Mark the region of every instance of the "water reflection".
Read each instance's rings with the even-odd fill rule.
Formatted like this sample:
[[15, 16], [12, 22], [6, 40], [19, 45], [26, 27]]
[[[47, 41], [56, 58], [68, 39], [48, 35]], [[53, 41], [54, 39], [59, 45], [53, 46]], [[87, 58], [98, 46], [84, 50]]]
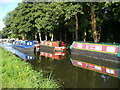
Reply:
[[73, 65], [78, 67], [90, 70], [97, 72], [106, 74], [112, 76], [119, 78], [120, 78], [120, 77], [118, 77], [120, 69], [118, 68], [118, 64], [120, 64], [120, 63], [116, 62], [113, 62], [105, 60], [92, 58], [86, 57], [81, 55], [80, 57], [80, 55], [72, 54], [71, 55], [71, 61]]
[[61, 60], [63, 59], [66, 53], [67, 52], [59, 52], [49, 51], [41, 50], [40, 52], [40, 56], [43, 56], [48, 57], [52, 59]]
[[27, 52], [23, 52], [15, 51], [17, 52], [13, 54], [15, 54], [22, 58], [22, 59], [27, 60], [34, 60], [35, 59], [34, 52], [31, 51]]

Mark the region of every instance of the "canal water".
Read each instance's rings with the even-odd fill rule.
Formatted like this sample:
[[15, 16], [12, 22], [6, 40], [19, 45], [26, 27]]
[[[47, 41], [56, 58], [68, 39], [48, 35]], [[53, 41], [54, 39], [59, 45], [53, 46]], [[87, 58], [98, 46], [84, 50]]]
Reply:
[[[105, 60], [97, 59], [90, 57], [86, 57], [78, 55], [72, 54], [68, 51], [62, 53], [60, 52], [48, 51], [50, 52], [43, 50], [39, 50], [41, 51], [35, 54], [32, 52], [22, 52], [17, 50], [13, 48], [12, 48], [10, 44], [1, 44], [0, 46], [4, 47], [7, 50], [13, 53], [21, 58], [25, 60], [32, 65], [32, 68], [37, 71], [41, 71], [43, 72], [45, 77], [47, 77], [55, 79], [61, 84], [63, 88], [119, 88], [119, 81], [118, 77], [116, 77], [111, 74], [106, 74], [102, 73], [92, 70], [92, 66], [93, 65], [98, 65], [96, 66], [101, 67], [105, 68], [106, 67], [110, 69], [117, 70], [119, 67], [120, 62], [114, 62]], [[89, 65], [90, 63], [91, 67], [87, 68], [82, 67], [80, 66], [81, 62], [88, 65]], [[79, 61], [79, 65], [76, 65], [75, 62], [76, 62]]]

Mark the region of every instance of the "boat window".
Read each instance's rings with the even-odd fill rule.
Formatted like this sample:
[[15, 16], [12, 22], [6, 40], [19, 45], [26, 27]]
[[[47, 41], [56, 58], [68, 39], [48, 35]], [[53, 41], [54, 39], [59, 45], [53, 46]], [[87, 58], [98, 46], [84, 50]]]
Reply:
[[32, 42], [30, 42], [30, 45], [32, 45]]
[[19, 45], [19, 42], [17, 40], [16, 45]]
[[32, 45], [32, 42], [27, 42], [27, 45]]
[[78, 62], [78, 65], [82, 66], [82, 62]]
[[21, 45], [24, 45], [24, 42], [21, 42]]
[[15, 45], [16, 43], [16, 41], [15, 41], [11, 44]]
[[34, 41], [34, 44], [38, 44], [38, 41]]
[[17, 45], [17, 42], [15, 40], [14, 45]]
[[28, 41], [27, 44], [28, 45], [30, 45]]
[[95, 66], [95, 70], [101, 71], [101, 67], [99, 66]]

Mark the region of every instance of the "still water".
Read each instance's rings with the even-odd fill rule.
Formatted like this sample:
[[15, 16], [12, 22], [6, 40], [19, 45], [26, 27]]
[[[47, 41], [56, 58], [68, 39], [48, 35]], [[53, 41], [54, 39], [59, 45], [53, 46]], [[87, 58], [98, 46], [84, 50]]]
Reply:
[[[57, 80], [61, 84], [63, 88], [119, 88], [119, 84], [118, 73], [117, 71], [120, 63], [118, 62], [114, 62], [105, 60], [97, 59], [89, 57], [80, 56], [80, 55], [71, 54], [70, 51], [64, 52], [63, 53], [59, 52], [49, 51], [50, 52], [41, 49], [39, 53], [34, 54], [33, 52], [21, 52], [17, 50], [12, 48], [11, 45], [7, 44], [2, 44], [4, 45], [0, 45], [9, 51], [12, 52], [21, 58], [28, 61], [32, 66], [33, 69], [37, 71], [41, 71], [43, 72], [45, 77], [51, 77]], [[107, 73], [101, 73], [101, 71], [99, 71], [103, 69], [106, 69]], [[85, 64], [88, 67], [84, 67]], [[96, 71], [95, 69], [96, 66]]]

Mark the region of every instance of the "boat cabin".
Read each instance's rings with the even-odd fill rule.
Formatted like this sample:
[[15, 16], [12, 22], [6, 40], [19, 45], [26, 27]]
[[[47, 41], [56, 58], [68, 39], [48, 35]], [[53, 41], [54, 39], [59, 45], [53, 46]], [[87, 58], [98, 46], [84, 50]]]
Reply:
[[34, 42], [32, 41], [15, 41], [14, 40], [13, 45], [20, 46], [33, 46], [34, 44]]

